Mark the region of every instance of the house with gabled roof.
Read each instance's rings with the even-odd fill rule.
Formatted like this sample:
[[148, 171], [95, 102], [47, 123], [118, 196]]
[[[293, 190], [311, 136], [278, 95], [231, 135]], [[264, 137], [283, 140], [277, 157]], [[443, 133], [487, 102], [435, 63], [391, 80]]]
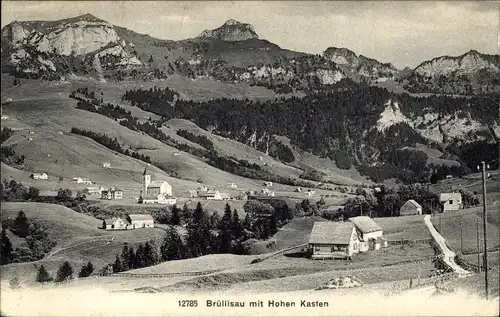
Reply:
[[308, 243], [308, 248], [311, 254], [311, 259], [343, 259], [352, 258], [353, 255], [359, 252], [359, 239], [354, 225], [350, 222], [336, 222], [326, 221], [324, 222], [315, 222], [312, 229]]
[[364, 252], [370, 250], [379, 250], [383, 242], [383, 229], [371, 218], [367, 216], [358, 216], [349, 218], [348, 221], [352, 223], [355, 227], [360, 241], [360, 252]]
[[153, 217], [149, 214], [129, 214], [127, 218], [132, 228], [132, 229], [141, 228], [153, 228], [154, 226], [154, 221]]
[[462, 209], [462, 197], [460, 193], [456, 193], [452, 192], [454, 193], [441, 193], [440, 196], [440, 203], [442, 204], [443, 212], [452, 211]]
[[44, 172], [45, 173], [37, 173], [35, 172], [31, 174], [30, 177], [32, 179], [38, 180], [39, 179], [47, 180], [48, 179], [48, 175]]
[[422, 215], [422, 207], [419, 203], [412, 199], [411, 199], [401, 206], [399, 214], [400, 216], [417, 215]]
[[113, 217], [115, 218], [111, 218], [105, 219], [103, 221], [103, 229], [110, 230], [126, 230], [128, 226], [128, 222], [127, 221], [119, 217]]

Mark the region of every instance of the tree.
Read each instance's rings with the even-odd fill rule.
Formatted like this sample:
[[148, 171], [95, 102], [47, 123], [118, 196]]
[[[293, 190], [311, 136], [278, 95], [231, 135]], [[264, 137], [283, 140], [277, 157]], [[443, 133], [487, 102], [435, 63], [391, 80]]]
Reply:
[[11, 243], [8, 237], [7, 237], [5, 228], [3, 228], [0, 235], [0, 265], [9, 264], [12, 260], [13, 252], [13, 248]]
[[170, 224], [175, 225], [180, 225], [181, 219], [180, 215], [181, 211], [175, 204], [172, 208], [170, 222]]
[[214, 243], [214, 237], [211, 231], [210, 226], [209, 220], [204, 211], [202, 207], [200, 202], [198, 202], [192, 218], [189, 222], [187, 226], [187, 243], [190, 250], [193, 255], [196, 256], [204, 255], [208, 254], [212, 251], [212, 247]]
[[20, 237], [25, 238], [29, 235], [30, 231], [29, 230], [30, 225], [25, 213], [21, 210], [18, 214], [14, 221], [12, 228], [12, 232], [13, 232]]
[[210, 217], [209, 221], [210, 223], [210, 227], [214, 229], [217, 229], [219, 226], [220, 220], [221, 222], [220, 217], [217, 211], [214, 211]]
[[122, 263], [118, 255], [116, 255], [116, 258], [114, 263], [113, 264], [113, 273], [118, 273], [123, 271], [123, 268]]
[[233, 236], [236, 239], [240, 239], [243, 235], [244, 233], [243, 226], [239, 218], [238, 212], [235, 208], [233, 211], [232, 222], [232, 226], [231, 224]]
[[39, 189], [38, 189], [34, 187], [29, 187], [28, 192], [28, 199], [36, 199], [39, 195]]
[[53, 281], [53, 279], [47, 271], [44, 266], [45, 265], [41, 265], [38, 270], [36, 278], [36, 282], [40, 283], [44, 283]]
[[135, 266], [137, 261], [136, 260], [135, 252], [132, 246], [131, 245], [128, 249], [128, 254], [127, 259], [128, 267], [129, 269], [138, 268]]
[[182, 239], [177, 231], [173, 226], [169, 226], [166, 232], [163, 242], [161, 246], [161, 252], [162, 260], [165, 261], [175, 260], [182, 259], [187, 257], [187, 250]]
[[91, 262], [89, 261], [87, 264], [82, 266], [81, 270], [78, 275], [79, 278], [82, 278], [90, 276], [94, 270], [94, 268]]
[[129, 265], [129, 251], [128, 244], [129, 243], [125, 242], [122, 251], [121, 256], [121, 260], [123, 271], [126, 271], [130, 269], [131, 268]]
[[69, 200], [72, 196], [72, 192], [70, 189], [66, 189], [60, 188], [58, 191], [56, 198], [59, 200], [65, 201]]
[[56, 275], [56, 279], [55, 282], [59, 282], [71, 279], [73, 278], [73, 269], [69, 263], [68, 261], [65, 261], [59, 268]]

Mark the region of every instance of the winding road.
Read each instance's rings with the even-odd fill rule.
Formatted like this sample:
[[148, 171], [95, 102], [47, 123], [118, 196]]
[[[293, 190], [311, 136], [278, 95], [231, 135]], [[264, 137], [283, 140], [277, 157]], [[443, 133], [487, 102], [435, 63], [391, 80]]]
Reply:
[[456, 273], [461, 277], [467, 276], [472, 274], [472, 273], [464, 269], [457, 264], [454, 259], [456, 255], [451, 249], [447, 246], [445, 238], [437, 231], [431, 222], [431, 218], [429, 214], [424, 217], [424, 221], [428, 228], [433, 238], [436, 242], [441, 250], [443, 257], [443, 261]]

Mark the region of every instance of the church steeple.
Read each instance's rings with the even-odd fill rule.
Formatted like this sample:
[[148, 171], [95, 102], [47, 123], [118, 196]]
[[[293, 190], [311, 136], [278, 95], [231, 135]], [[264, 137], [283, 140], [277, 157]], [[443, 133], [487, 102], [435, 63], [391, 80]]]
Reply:
[[143, 195], [146, 196], [148, 195], [148, 188], [151, 182], [151, 176], [149, 172], [146, 167], [143, 173]]

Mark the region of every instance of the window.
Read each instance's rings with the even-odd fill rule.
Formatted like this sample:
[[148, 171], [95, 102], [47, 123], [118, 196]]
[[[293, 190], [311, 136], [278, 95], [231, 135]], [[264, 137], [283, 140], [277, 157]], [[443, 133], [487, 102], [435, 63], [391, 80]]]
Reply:
[[451, 198], [448, 202], [449, 204], [453, 204], [453, 200]]
[[358, 244], [359, 243], [354, 243], [354, 247], [353, 245], [354, 250], [357, 250]]

